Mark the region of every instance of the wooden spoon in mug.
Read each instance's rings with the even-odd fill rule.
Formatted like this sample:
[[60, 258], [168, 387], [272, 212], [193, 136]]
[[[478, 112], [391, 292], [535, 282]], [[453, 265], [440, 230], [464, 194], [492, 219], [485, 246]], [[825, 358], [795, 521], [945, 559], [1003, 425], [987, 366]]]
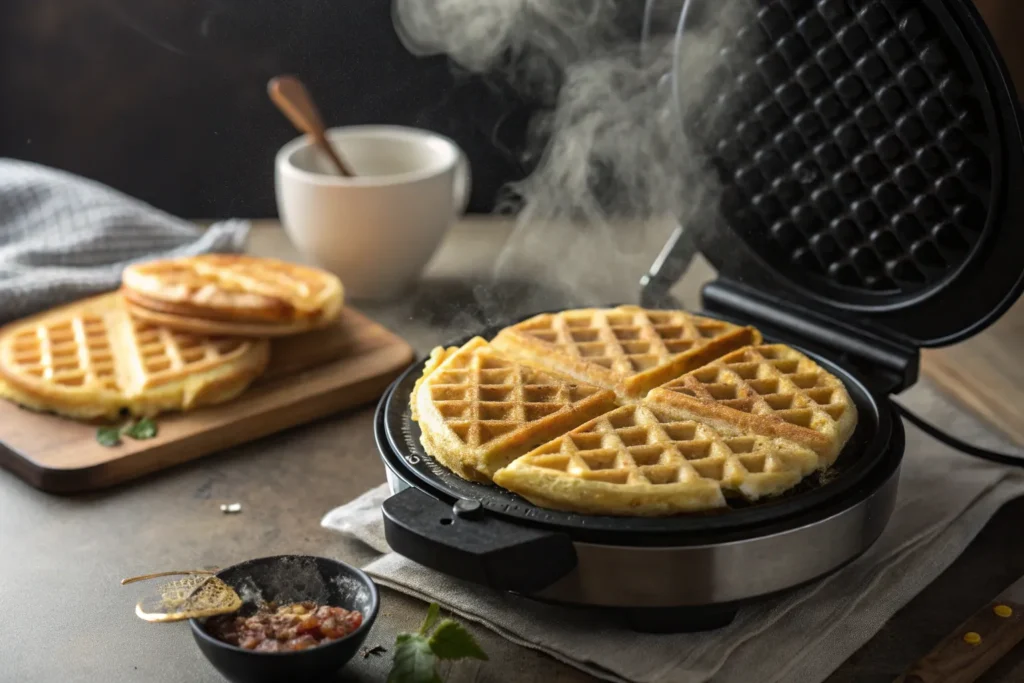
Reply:
[[293, 76], [286, 75], [273, 78], [268, 84], [268, 94], [273, 102], [298, 130], [311, 136], [315, 144], [324, 151], [342, 176], [351, 177], [355, 175], [334, 149], [326, 137], [324, 125], [320, 114], [312, 98], [301, 81]]

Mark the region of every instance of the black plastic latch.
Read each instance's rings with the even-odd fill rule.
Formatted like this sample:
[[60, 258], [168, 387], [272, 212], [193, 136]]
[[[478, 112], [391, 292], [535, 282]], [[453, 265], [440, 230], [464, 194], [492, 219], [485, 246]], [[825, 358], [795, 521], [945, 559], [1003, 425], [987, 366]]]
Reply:
[[567, 534], [537, 529], [504, 521], [461, 500], [450, 506], [415, 488], [408, 488], [389, 498], [382, 504], [386, 540], [394, 551], [420, 564], [448, 575], [482, 584], [500, 590], [528, 593], [540, 591], [572, 571], [577, 561], [572, 541]]
[[470, 519], [479, 519], [484, 512], [483, 505], [477, 500], [459, 498], [453, 505], [452, 510], [455, 516]]
[[702, 291], [703, 308], [708, 314], [756, 326], [767, 336], [791, 341], [842, 365], [853, 369], [876, 390], [889, 394], [898, 393], [914, 384], [918, 378], [920, 354], [916, 347], [881, 335], [862, 325], [854, 325], [725, 278], [720, 278], [705, 285]]

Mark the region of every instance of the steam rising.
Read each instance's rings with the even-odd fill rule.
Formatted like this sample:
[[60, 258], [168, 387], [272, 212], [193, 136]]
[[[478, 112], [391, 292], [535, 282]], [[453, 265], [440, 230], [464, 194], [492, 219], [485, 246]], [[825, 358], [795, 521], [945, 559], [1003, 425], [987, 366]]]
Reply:
[[[746, 4], [738, 0], [714, 0], [713, 13], [675, 45], [674, 32], [683, 0], [661, 0], [647, 16], [650, 35], [642, 42], [644, 2], [634, 0], [395, 0], [393, 13], [398, 33], [409, 50], [418, 55], [445, 54], [464, 69], [507, 81], [528, 96], [549, 106], [532, 121], [531, 140], [540, 151], [539, 164], [527, 179], [509, 186], [503, 208], [519, 210], [517, 227], [502, 254], [495, 276], [527, 276], [540, 292], [560, 291], [573, 305], [635, 301], [639, 278], [649, 267], [675, 225], [710, 219], [718, 189], [697, 145], [716, 118], [709, 85], [720, 84], [721, 49], [729, 47]], [[553, 305], [539, 294], [516, 297], [515, 313]], [[680, 68], [679, 93], [673, 88], [672, 71], [677, 62]]]

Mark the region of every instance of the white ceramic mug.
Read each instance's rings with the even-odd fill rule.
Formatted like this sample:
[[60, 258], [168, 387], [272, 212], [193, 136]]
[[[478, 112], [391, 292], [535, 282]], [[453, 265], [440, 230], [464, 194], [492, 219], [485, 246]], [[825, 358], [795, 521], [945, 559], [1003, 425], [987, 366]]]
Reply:
[[452, 140], [428, 131], [398, 126], [370, 125], [329, 129], [328, 138], [353, 171], [356, 177], [339, 177], [326, 156], [305, 136], [288, 143], [277, 154], [275, 168], [276, 195], [279, 215], [292, 242], [308, 261], [333, 272], [343, 281], [347, 297], [358, 300], [391, 299], [405, 291], [417, 280], [453, 221], [466, 210], [471, 188], [470, 170], [464, 153]]

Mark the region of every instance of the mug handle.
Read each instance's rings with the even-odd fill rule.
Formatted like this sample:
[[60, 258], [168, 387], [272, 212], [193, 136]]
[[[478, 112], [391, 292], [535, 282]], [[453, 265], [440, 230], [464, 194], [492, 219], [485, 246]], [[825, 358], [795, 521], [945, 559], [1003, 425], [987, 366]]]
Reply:
[[472, 181], [471, 168], [467, 156], [463, 150], [456, 146], [458, 157], [454, 171], [453, 186], [453, 204], [457, 216], [462, 216], [466, 211], [471, 197]]

